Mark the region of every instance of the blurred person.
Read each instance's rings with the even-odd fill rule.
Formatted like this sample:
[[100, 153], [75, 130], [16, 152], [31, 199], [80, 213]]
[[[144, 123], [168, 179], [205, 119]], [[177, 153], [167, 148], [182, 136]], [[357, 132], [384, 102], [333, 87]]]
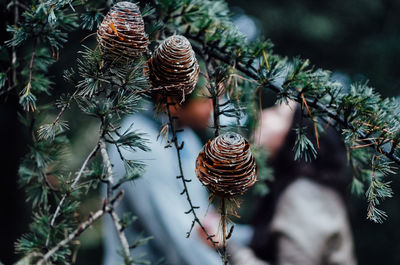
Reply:
[[[350, 181], [347, 169], [347, 164], [345, 148], [339, 136], [333, 128], [329, 127], [319, 137], [320, 148], [316, 159], [309, 163], [294, 160], [294, 146], [296, 139], [295, 127], [301, 118], [301, 112], [294, 102], [274, 106], [263, 111], [260, 125], [254, 136], [270, 153], [275, 179], [270, 185], [270, 193], [259, 201], [254, 216], [254, 232], [250, 248], [234, 245], [230, 247], [232, 255], [232, 265], [239, 265], [267, 264], [284, 265], [352, 265], [356, 264], [353, 247], [353, 241], [345, 203], [345, 194]], [[306, 132], [316, 147], [312, 121], [304, 117], [303, 122], [307, 127]]]
[[[159, 262], [163, 264], [196, 265], [208, 265], [221, 264], [221, 259], [215, 250], [202, 240], [203, 236], [197, 226], [188, 238], [185, 238], [194, 217], [190, 214], [185, 214], [189, 207], [186, 197], [179, 194], [183, 191], [183, 186], [180, 180], [175, 177], [179, 175], [178, 161], [175, 148], [165, 148], [165, 142], [157, 140], [161, 126], [167, 122], [167, 116], [160, 114], [156, 118], [151, 110], [124, 118], [120, 132], [124, 132], [133, 123], [133, 129], [145, 133], [151, 152], [121, 150], [123, 155], [127, 159], [133, 159], [142, 160], [146, 165], [143, 176], [129, 184], [125, 184], [125, 194], [121, 203], [117, 208], [118, 213], [131, 212], [138, 217], [137, 221], [125, 229], [129, 242], [134, 242], [140, 236], [154, 236], [154, 238], [146, 243], [135, 248], [131, 251], [132, 256], [144, 260], [149, 260], [153, 265]], [[195, 175], [195, 160], [202, 148], [202, 144], [193, 129], [199, 130], [208, 128], [212, 104], [211, 99], [191, 96], [181, 105], [170, 106], [171, 115], [178, 117], [178, 128], [185, 129], [178, 136], [180, 142], [184, 141], [184, 148], [180, 151], [182, 164], [185, 177], [192, 180], [187, 185], [193, 204], [201, 208], [196, 210], [199, 218], [207, 216], [216, 216], [215, 212], [209, 204], [207, 191], [198, 180]], [[123, 263], [122, 258], [116, 251], [121, 248], [111, 218], [106, 216], [103, 227], [105, 235], [104, 244], [105, 255], [103, 261], [104, 265]], [[125, 174], [124, 166], [118, 152], [114, 146], [109, 146], [110, 156], [114, 173], [117, 179]], [[245, 228], [239, 229], [235, 239], [240, 240], [240, 235], [244, 235], [246, 241], [250, 241], [252, 233]], [[158, 102], [157, 97], [152, 100]]]

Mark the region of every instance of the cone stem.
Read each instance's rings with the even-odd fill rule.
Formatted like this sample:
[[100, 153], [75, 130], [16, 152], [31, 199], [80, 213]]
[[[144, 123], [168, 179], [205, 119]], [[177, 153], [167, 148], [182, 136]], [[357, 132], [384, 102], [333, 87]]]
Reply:
[[219, 136], [220, 132], [219, 112], [218, 96], [216, 95], [212, 97], [213, 107], [213, 117], [215, 133], [215, 137]]

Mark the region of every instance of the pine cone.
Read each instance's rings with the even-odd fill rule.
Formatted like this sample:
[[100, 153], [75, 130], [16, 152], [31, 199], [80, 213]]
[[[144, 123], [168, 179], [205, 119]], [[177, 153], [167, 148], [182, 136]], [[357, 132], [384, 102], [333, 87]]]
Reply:
[[139, 9], [136, 4], [128, 2], [120, 2], [113, 5], [103, 20], [97, 31], [97, 39], [101, 49], [107, 59], [113, 60], [119, 58], [131, 60], [140, 56], [147, 51], [148, 43], [148, 39], [144, 31], [144, 23]]
[[251, 153], [249, 144], [240, 134], [229, 132], [214, 138], [211, 142], [210, 140], [205, 144], [196, 161], [196, 174], [202, 184], [206, 186], [210, 192], [221, 197], [226, 198], [242, 194], [256, 182], [257, 178], [256, 174], [257, 168], [255, 159]]
[[182, 96], [182, 98], [193, 91], [199, 78], [199, 66], [193, 50], [189, 41], [185, 37], [178, 35], [173, 35], [162, 42], [155, 51], [149, 62], [149, 70], [150, 80], [154, 88], [155, 87], [162, 87], [168, 96]]

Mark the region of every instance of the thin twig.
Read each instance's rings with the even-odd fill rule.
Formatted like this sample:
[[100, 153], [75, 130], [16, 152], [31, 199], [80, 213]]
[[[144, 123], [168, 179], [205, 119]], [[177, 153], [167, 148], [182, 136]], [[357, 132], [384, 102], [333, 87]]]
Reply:
[[36, 55], [37, 46], [39, 41], [39, 39], [37, 36], [34, 41], [33, 48], [31, 55], [29, 66], [28, 86], [27, 90], [31, 88], [32, 84], [33, 74], [33, 68]]
[[15, 88], [17, 87], [17, 85], [13, 85], [11, 86], [10, 86], [6, 89], [1, 90], [0, 92], [0, 96], [4, 95], [5, 94], [6, 94], [11, 91]]
[[[99, 147], [99, 143], [96, 144], [96, 145], [86, 158], [81, 167], [70, 188], [73, 190], [80, 180], [81, 176], [82, 176], [84, 171], [87, 166], [87, 165], [91, 158], [93, 158], [97, 152], [97, 151]], [[66, 199], [67, 195], [68, 194], [64, 194], [58, 205], [54, 214], [51, 220], [50, 225], [52, 228], [54, 225], [55, 219], [56, 219]]]
[[106, 147], [105, 141], [104, 139], [100, 139], [99, 146], [100, 144], [100, 152], [103, 159], [103, 163], [105, 167], [106, 171], [106, 177], [107, 175], [106, 181], [111, 185], [108, 185], [107, 190], [107, 196], [108, 198], [112, 196], [112, 186], [114, 182], [113, 177], [112, 167], [111, 164]]
[[114, 211], [114, 208], [121, 199], [123, 195], [123, 191], [120, 191], [116, 196], [116, 197], [106, 203], [103, 207], [103, 209], [99, 210], [93, 214], [91, 214], [87, 221], [80, 224], [77, 229], [76, 229], [63, 240], [61, 241], [55, 246], [51, 249], [45, 254], [43, 256], [35, 265], [42, 265], [46, 263], [59, 249], [68, 245], [71, 241], [75, 239], [87, 229], [97, 220], [107, 213]]
[[[112, 167], [111, 163], [106, 147], [104, 136], [99, 141], [100, 151], [106, 171], [107, 193], [107, 199], [110, 199], [112, 197], [113, 189], [112, 189], [114, 181], [113, 176]], [[112, 208], [109, 213], [111, 216], [115, 227], [117, 231], [117, 234], [120, 240], [125, 257], [126, 263], [130, 264], [134, 264], [130, 255], [129, 243], [121, 225], [120, 220], [116, 212]]]
[[220, 132], [219, 112], [218, 98], [217, 96], [213, 96], [212, 100], [213, 104], [213, 117], [215, 133], [215, 137], [219, 136]]
[[223, 254], [219, 250], [217, 244], [219, 243], [213, 240], [214, 235], [210, 235], [201, 222], [197, 215], [196, 210], [200, 207], [194, 206], [190, 196], [188, 188], [187, 183], [192, 180], [185, 178], [183, 170], [180, 151], [182, 147], [178, 142], [177, 134], [174, 119], [177, 119], [171, 115], [170, 106], [174, 105], [177, 103], [168, 102], [167, 98], [164, 98], [164, 102], [165, 102], [171, 130], [172, 134], [172, 141], [175, 147], [178, 160], [179, 172], [180, 175], [176, 177], [181, 180], [184, 188], [181, 194], [185, 194], [190, 207], [186, 214], [193, 214], [193, 221], [190, 229], [187, 233], [187, 237], [189, 237], [194, 226], [196, 222], [205, 234], [206, 234], [207, 238], [220, 256], [223, 258]]
[[[120, 219], [115, 211], [112, 209], [110, 212], [110, 214], [114, 223], [117, 233], [124, 251], [125, 257], [130, 259], [131, 260], [130, 256], [129, 245], [128, 241], [123, 231], [123, 227], [122, 227]], [[131, 263], [132, 264], [133, 264], [132, 260]]]
[[223, 258], [224, 265], [228, 264], [228, 257], [226, 249], [227, 247], [227, 237], [226, 232], [227, 218], [226, 214], [228, 213], [226, 211], [225, 198], [222, 198], [221, 207], [221, 216], [223, 235], [223, 244], [222, 248], [223, 250], [224, 260]]
[[60, 119], [65, 112], [68, 107], [69, 107], [72, 100], [76, 95], [78, 92], [78, 88], [69, 98], [66, 104], [64, 104], [64, 105], [58, 114], [56, 118], [53, 122], [52, 125], [54, 126]]
[[20, 7], [25, 10], [29, 9], [28, 8], [26, 5], [18, 1], [13, 1], [13, 3], [10, 3], [9, 7], [10, 6], [14, 6], [16, 5]]

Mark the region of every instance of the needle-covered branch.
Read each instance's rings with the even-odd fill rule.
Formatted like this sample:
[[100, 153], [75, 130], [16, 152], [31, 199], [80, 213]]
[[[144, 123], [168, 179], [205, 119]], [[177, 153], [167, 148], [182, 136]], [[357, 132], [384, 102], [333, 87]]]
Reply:
[[113, 212], [115, 207], [119, 204], [117, 203], [122, 199], [123, 195], [123, 191], [120, 191], [116, 196], [109, 201], [105, 201], [103, 208], [94, 213], [89, 216], [88, 220], [80, 224], [77, 229], [76, 229], [71, 233], [63, 240], [58, 243], [57, 245], [52, 248], [46, 253], [43, 256], [35, 265], [41, 265], [46, 264], [50, 257], [56, 253], [59, 249], [68, 245], [72, 241], [77, 238], [86, 230], [97, 220], [101, 218], [104, 214]]
[[[73, 190], [79, 182], [83, 174], [83, 173], [87, 166], [89, 162], [96, 154], [99, 148], [99, 144], [100, 143], [96, 144], [92, 151], [89, 154], [84, 161], [81, 167], [73, 181], [70, 187], [71, 190]], [[64, 194], [60, 201], [52, 218], [50, 224], [51, 227], [53, 227], [56, 219], [67, 197], [67, 194]]]

